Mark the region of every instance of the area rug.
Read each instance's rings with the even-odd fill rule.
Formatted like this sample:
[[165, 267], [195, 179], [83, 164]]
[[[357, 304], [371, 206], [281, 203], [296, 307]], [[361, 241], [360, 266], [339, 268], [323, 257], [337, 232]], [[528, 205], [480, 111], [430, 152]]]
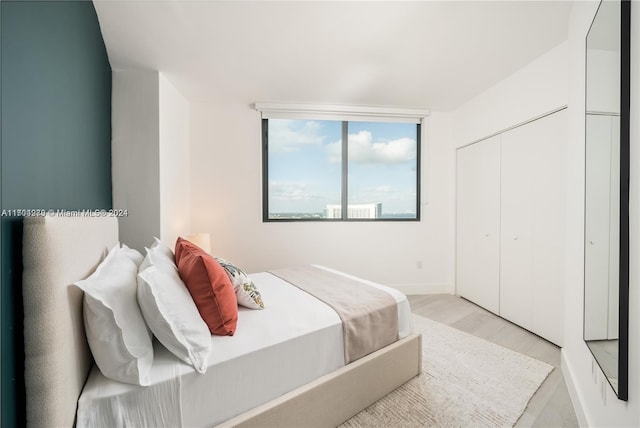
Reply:
[[533, 395], [552, 370], [553, 366], [426, 318], [414, 315], [414, 331], [422, 333], [422, 352], [423, 368], [421, 374], [342, 424], [340, 428], [389, 427], [500, 427], [513, 426], [522, 414]]

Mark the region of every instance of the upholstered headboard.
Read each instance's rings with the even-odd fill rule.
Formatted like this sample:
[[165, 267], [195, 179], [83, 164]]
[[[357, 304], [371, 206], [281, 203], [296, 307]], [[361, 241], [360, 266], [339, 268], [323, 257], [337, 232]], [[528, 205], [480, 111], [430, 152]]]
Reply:
[[92, 364], [92, 358], [85, 336], [82, 309], [83, 292], [71, 284], [89, 276], [106, 254], [118, 241], [118, 225], [116, 217], [66, 217], [48, 216], [25, 218], [23, 240], [23, 280], [26, 402], [27, 424], [31, 427], [71, 427], [74, 423], [77, 401]]

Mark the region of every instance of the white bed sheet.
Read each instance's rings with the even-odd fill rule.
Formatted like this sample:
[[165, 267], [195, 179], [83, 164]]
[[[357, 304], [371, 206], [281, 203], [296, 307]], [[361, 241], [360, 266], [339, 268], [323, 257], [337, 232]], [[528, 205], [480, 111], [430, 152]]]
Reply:
[[[264, 272], [249, 275], [263, 295], [265, 310], [251, 310], [240, 307], [237, 329], [234, 336], [212, 336], [212, 348], [206, 373], [201, 374], [175, 357], [156, 341], [150, 386], [144, 387], [124, 384], [105, 378], [95, 366], [92, 371], [78, 403], [77, 427], [124, 426], [184, 426], [188, 427], [211, 426], [233, 417], [344, 366], [344, 348], [341, 322], [337, 314], [328, 306], [299, 289], [268, 273]], [[412, 320], [408, 299], [398, 291], [330, 269], [317, 266], [390, 292], [398, 303], [399, 330], [401, 339], [412, 332]]]

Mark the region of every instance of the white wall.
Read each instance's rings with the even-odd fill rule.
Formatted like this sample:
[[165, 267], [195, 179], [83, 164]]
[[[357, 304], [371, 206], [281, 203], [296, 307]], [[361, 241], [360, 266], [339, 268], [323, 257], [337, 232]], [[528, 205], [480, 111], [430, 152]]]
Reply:
[[568, 104], [568, 68], [567, 64], [568, 42], [563, 42], [516, 72], [472, 99], [453, 112], [454, 118], [454, 141], [457, 148], [466, 145]]
[[[632, 55], [631, 185], [630, 214], [630, 307], [629, 336], [630, 340], [629, 401], [623, 402], [618, 400], [597, 367], [593, 368], [595, 363], [583, 340], [584, 261], [583, 256], [584, 210], [585, 102], [585, 38], [597, 6], [597, 2], [576, 2], [573, 7], [569, 31], [569, 66], [571, 78], [569, 82], [569, 139], [567, 173], [568, 177], [567, 220], [567, 265], [565, 311], [565, 346], [562, 350], [562, 368], [581, 424], [591, 426], [631, 426], [636, 427], [640, 425], [640, 354], [639, 350], [640, 328], [639, 310], [640, 306], [640, 295], [639, 291], [640, 271], [639, 195], [639, 181], [640, 154], [638, 148], [640, 122], [639, 95], [640, 68], [638, 55]], [[640, 3], [634, 1], [632, 7], [632, 53], [640, 52]]]
[[112, 184], [114, 209], [127, 209], [128, 215], [119, 219], [121, 242], [141, 251], [152, 242], [154, 236], [158, 237], [172, 247], [178, 234], [189, 234], [190, 209], [189, 172], [189, 104], [163, 75], [155, 71], [114, 70], [112, 74]]
[[433, 113], [424, 126], [425, 136], [422, 155], [422, 220], [418, 222], [351, 223], [333, 222], [310, 222], [262, 223], [261, 123], [259, 114], [251, 106], [242, 104], [192, 104], [191, 125], [191, 152], [192, 226], [195, 231], [211, 232], [213, 253], [229, 259], [250, 272], [260, 271], [290, 265], [314, 263], [325, 265], [382, 283], [398, 287], [409, 293], [418, 291], [453, 292], [453, 261], [451, 257], [453, 242], [452, 184], [448, 179], [453, 167], [453, 156], [450, 144], [450, 128], [446, 114]]
[[119, 228], [120, 240], [130, 246], [142, 251], [153, 236], [160, 236], [160, 189], [158, 184], [160, 175], [159, 154], [159, 118], [158, 72], [113, 70], [112, 75], [112, 176], [113, 208], [118, 209], [127, 209], [128, 215], [119, 219]]
[[184, 236], [191, 232], [190, 227], [191, 209], [189, 139], [189, 103], [175, 87], [160, 73], [159, 78], [159, 154], [160, 176], [160, 239], [172, 248], [178, 236]]

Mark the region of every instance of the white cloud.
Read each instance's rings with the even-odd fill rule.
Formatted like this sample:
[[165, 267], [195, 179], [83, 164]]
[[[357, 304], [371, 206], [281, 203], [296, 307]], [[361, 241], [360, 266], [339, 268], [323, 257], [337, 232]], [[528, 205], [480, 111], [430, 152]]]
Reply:
[[[376, 164], [380, 163], [389, 164], [393, 164], [402, 163], [416, 158], [416, 140], [409, 138], [403, 138], [382, 142], [373, 142], [372, 134], [368, 131], [361, 131], [354, 134], [349, 134], [349, 162], [364, 164]], [[335, 163], [340, 162], [341, 158], [341, 141], [337, 141], [327, 145], [327, 152], [329, 157], [329, 161]]]
[[[281, 119], [275, 120], [269, 120], [269, 150], [276, 151], [287, 152], [296, 151], [305, 146], [322, 144], [326, 137], [320, 134], [321, 130], [321, 124], [315, 121], [306, 121]], [[302, 123], [302, 126], [294, 126], [299, 124]]]
[[392, 193], [396, 191], [396, 190], [393, 186], [387, 185], [382, 185], [372, 189], [374, 193]]
[[269, 182], [269, 193], [271, 197], [278, 200], [293, 201], [307, 200], [312, 198], [308, 192], [306, 183], [284, 182]]

